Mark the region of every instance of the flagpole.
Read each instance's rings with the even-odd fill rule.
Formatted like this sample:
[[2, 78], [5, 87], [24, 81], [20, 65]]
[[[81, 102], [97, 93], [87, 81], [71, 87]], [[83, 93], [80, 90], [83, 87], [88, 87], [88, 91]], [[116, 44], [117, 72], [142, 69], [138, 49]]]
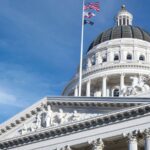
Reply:
[[82, 13], [82, 23], [81, 36], [81, 40], [80, 55], [80, 60], [79, 75], [79, 95], [77, 96], [81, 96], [82, 94], [82, 73], [83, 59], [83, 48], [84, 44], [83, 46], [84, 34], [84, 10], [85, 0], [83, 0]]

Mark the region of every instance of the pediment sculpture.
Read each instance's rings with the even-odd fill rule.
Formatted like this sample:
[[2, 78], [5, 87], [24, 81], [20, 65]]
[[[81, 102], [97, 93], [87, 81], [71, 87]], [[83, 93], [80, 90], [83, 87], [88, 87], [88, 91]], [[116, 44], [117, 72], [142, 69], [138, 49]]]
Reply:
[[50, 105], [49, 104], [46, 108], [43, 106], [42, 105], [42, 110], [35, 115], [35, 117], [32, 122], [25, 124], [23, 124], [23, 127], [18, 132], [22, 135], [32, 132], [33, 132], [42, 128], [44, 128], [56, 126], [69, 123], [71, 122], [78, 121], [88, 118], [93, 117], [101, 114], [97, 113], [80, 113], [76, 110], [74, 108], [73, 112], [63, 112], [65, 111], [61, 108], [57, 111], [53, 111]]

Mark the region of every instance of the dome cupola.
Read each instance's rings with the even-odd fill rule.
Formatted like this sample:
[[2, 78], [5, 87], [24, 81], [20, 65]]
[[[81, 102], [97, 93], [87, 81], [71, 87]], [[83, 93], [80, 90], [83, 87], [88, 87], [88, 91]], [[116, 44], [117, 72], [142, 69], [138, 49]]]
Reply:
[[126, 7], [127, 6], [123, 5], [122, 4], [121, 9], [118, 14], [116, 18], [117, 26], [128, 25], [132, 25], [133, 17], [133, 15], [126, 10]]

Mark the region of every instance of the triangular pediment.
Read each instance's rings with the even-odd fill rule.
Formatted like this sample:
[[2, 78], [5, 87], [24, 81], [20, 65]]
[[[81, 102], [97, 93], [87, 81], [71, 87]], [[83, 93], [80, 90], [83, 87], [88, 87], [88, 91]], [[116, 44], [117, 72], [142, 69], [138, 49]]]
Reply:
[[136, 98], [105, 98], [83, 97], [46, 97], [41, 100], [25, 110], [4, 123], [0, 125], [1, 132], [0, 139], [6, 139], [24, 135], [31, 133], [32, 133], [48, 128], [52, 128], [57, 127], [68, 124], [86, 120], [92, 118], [105, 115], [108, 114], [117, 112], [132, 107], [138, 106], [142, 104], [150, 102], [148, 98], [143, 99], [143, 98], [138, 99]]

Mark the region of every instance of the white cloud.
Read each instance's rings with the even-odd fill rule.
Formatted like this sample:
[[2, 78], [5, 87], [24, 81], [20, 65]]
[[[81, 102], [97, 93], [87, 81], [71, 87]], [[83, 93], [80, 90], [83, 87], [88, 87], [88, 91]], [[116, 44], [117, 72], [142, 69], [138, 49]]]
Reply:
[[18, 105], [17, 100], [15, 96], [11, 94], [10, 94], [5, 91], [0, 90], [0, 102], [1, 104], [12, 105], [19, 106], [19, 103]]

